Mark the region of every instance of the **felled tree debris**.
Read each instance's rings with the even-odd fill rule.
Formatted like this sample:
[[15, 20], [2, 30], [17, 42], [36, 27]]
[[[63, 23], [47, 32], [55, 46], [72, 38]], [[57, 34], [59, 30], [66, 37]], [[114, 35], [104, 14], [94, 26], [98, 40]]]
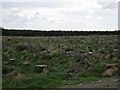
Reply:
[[5, 77], [12, 77], [16, 79], [20, 79], [24, 77], [25, 75], [22, 73], [17, 71], [13, 71], [10, 73], [2, 76]]
[[82, 50], [74, 50], [76, 51], [71, 51], [67, 52], [67, 55], [70, 56], [81, 58], [85, 57], [86, 53]]
[[112, 64], [106, 64], [105, 67], [108, 68], [114, 67], [118, 67], [118, 63], [114, 63]]
[[26, 45], [20, 45], [16, 47], [17, 52], [18, 51], [22, 51], [30, 49], [30, 46]]

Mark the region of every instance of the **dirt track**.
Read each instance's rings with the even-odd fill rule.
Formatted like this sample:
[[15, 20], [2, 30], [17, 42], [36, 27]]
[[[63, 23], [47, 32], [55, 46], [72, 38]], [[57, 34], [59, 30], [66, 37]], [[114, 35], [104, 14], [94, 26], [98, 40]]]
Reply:
[[[82, 84], [82, 83], [75, 85], [68, 86], [64, 86], [61, 88], [118, 88], [118, 86], [120, 86], [120, 83], [117, 77], [111, 77], [113, 78], [109, 78], [101, 80], [95, 82], [87, 83]], [[119, 82], [119, 85], [118, 84]]]

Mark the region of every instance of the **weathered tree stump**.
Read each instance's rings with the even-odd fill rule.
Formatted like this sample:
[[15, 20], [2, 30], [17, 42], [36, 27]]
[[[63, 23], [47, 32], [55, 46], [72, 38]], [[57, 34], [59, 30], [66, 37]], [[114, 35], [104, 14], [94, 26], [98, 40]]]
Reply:
[[16, 58], [12, 58], [12, 59], [9, 60], [11, 61], [15, 61]]
[[117, 69], [118, 64], [116, 63], [112, 64], [106, 64], [105, 66], [106, 70], [103, 72], [103, 76], [105, 76], [110, 77], [114, 75], [112, 74], [117, 74], [118, 68]]
[[40, 73], [44, 71], [44, 69], [48, 66], [46, 65], [35, 65], [37, 72]]

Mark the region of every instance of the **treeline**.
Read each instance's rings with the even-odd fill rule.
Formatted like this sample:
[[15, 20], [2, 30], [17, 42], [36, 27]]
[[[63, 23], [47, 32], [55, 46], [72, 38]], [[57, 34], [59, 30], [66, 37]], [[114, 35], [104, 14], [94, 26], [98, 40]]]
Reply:
[[88, 35], [120, 35], [120, 31], [44, 31], [30, 30], [20, 30], [10, 29], [6, 29], [2, 28], [1, 31], [2, 29], [2, 36], [73, 36]]

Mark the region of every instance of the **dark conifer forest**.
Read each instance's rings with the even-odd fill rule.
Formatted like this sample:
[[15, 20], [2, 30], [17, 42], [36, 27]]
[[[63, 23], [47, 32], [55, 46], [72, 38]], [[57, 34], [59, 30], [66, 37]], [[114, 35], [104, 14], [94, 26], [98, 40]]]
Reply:
[[38, 30], [40, 31], [36, 30], [21, 30], [17, 29], [19, 30], [15, 29], [9, 29], [1, 28], [2, 32], [2, 36], [73, 36], [88, 35], [119, 35], [120, 33], [120, 31], [114, 30], [116, 31], [71, 31], [73, 30], [69, 31], [60, 30], [58, 31], [52, 30], [48, 31]]

